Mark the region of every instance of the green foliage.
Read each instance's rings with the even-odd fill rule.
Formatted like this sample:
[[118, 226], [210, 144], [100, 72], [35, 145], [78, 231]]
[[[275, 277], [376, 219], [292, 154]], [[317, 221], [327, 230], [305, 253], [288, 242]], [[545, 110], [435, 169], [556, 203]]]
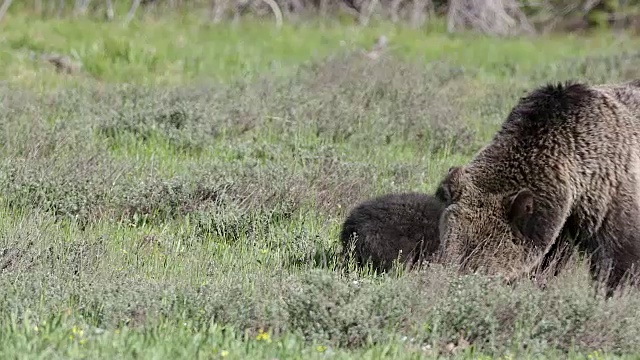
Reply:
[[[90, 82], [102, 86], [106, 83], [131, 83], [155, 85], [209, 84], [213, 81], [249, 80], [265, 73], [284, 76], [292, 74], [300, 63], [322, 59], [340, 49], [351, 51], [357, 48], [369, 48], [378, 36], [385, 35], [389, 40], [389, 52], [402, 58], [420, 62], [442, 61], [454, 68], [458, 66], [478, 72], [480, 77], [508, 76], [512, 66], [517, 66], [519, 71], [531, 71], [545, 64], [548, 60], [570, 56], [579, 57], [595, 53], [608, 54], [616, 53], [621, 48], [638, 48], [638, 38], [608, 33], [596, 34], [589, 38], [512, 38], [499, 41], [468, 33], [451, 36], [437, 27], [418, 30], [377, 21], [368, 27], [311, 21], [298, 23], [287, 23], [279, 30], [272, 25], [254, 21], [240, 21], [236, 24], [206, 25], [191, 15], [181, 20], [165, 17], [137, 22], [127, 25], [92, 21], [81, 17], [62, 20], [37, 18], [19, 13], [2, 19], [4, 28], [9, 29], [1, 39], [0, 57], [5, 65], [0, 70], [0, 76], [9, 83], [38, 90], [56, 88], [62, 84], [75, 85]], [[52, 53], [67, 55], [82, 63], [81, 72], [73, 77], [56, 73], [52, 65], [38, 59], [40, 55]]]
[[[635, 39], [600, 35], [591, 38], [513, 39], [500, 41], [465, 35], [453, 37], [379, 25], [368, 29], [341, 27], [322, 30], [318, 25], [283, 28], [277, 37], [260, 25], [220, 26], [221, 34], [189, 24], [151, 23], [133, 30], [78, 20], [21, 22], [8, 16], [4, 42], [10, 45], [0, 52], [7, 65], [2, 70], [8, 81], [0, 86], [0, 296], [0, 357], [66, 358], [174, 358], [419, 358], [451, 353], [460, 358], [603, 357], [603, 353], [622, 356], [639, 352], [636, 289], [607, 301], [593, 292], [584, 269], [577, 264], [542, 290], [526, 280], [511, 287], [481, 276], [459, 276], [435, 265], [421, 272], [375, 275], [364, 269], [346, 273], [337, 260], [339, 228], [348, 210], [363, 199], [391, 191], [432, 191], [449, 166], [464, 163], [495, 131], [519, 95], [544, 82], [577, 78], [600, 83], [637, 78], [640, 60]], [[57, 74], [19, 57], [23, 49], [79, 51], [90, 77]], [[399, 46], [375, 62], [363, 56], [351, 45], [387, 31]], [[340, 51], [338, 41], [348, 35], [353, 38]], [[191, 40], [181, 45], [175, 41], [182, 36]]]

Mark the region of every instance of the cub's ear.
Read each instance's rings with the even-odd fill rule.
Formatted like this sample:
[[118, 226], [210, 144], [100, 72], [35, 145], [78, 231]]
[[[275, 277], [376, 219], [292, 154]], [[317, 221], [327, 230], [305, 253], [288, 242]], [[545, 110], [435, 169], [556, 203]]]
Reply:
[[508, 218], [511, 223], [521, 224], [522, 222], [527, 220], [533, 213], [535, 204], [534, 199], [534, 194], [528, 189], [522, 189], [517, 193], [509, 198], [508, 202], [507, 213]]
[[456, 199], [457, 195], [457, 190], [459, 186], [459, 180], [462, 173], [462, 167], [460, 166], [449, 167], [448, 173], [443, 180], [442, 180], [435, 193], [436, 197], [447, 205], [451, 203]]

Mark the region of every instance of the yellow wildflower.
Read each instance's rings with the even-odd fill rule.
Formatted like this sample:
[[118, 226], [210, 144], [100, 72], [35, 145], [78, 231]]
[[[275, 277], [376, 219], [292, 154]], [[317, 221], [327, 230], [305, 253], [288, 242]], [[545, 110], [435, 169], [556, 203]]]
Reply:
[[261, 328], [260, 328], [256, 337], [256, 340], [261, 341], [265, 341], [269, 343], [271, 342], [270, 336], [268, 332], [263, 332], [265, 331]]
[[600, 353], [600, 352], [596, 350], [587, 355], [587, 358], [590, 360], [598, 360], [603, 359], [603, 357]]
[[220, 356], [223, 357], [225, 357], [229, 355], [229, 351], [225, 350], [223, 350], [220, 352]]
[[84, 332], [83, 331], [82, 329], [74, 325], [72, 328], [72, 332], [73, 334], [79, 336], [77, 337], [82, 337]]

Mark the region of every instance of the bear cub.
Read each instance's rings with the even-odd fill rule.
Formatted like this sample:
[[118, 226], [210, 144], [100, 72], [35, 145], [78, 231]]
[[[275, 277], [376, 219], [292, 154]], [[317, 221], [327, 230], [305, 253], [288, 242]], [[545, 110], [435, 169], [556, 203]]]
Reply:
[[356, 264], [360, 266], [370, 262], [373, 269], [379, 272], [386, 272], [391, 270], [395, 259], [409, 268], [425, 261], [431, 261], [439, 247], [439, 231], [438, 226], [440, 215], [444, 211], [446, 198], [441, 191], [437, 191], [435, 196], [413, 192], [387, 194], [364, 201], [351, 210], [342, 227], [340, 238], [343, 248], [342, 259], [347, 261], [352, 250]]

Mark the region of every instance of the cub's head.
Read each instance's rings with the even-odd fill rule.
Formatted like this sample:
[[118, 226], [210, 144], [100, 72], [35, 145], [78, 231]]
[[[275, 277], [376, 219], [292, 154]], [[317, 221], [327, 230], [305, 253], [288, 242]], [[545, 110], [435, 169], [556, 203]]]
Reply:
[[459, 265], [462, 271], [468, 271], [500, 276], [511, 280], [533, 269], [545, 254], [550, 243], [549, 229], [539, 228], [546, 225], [543, 205], [531, 190], [524, 188], [494, 192], [489, 192], [475, 184], [470, 174], [466, 173], [464, 167], [452, 167], [441, 185], [441, 190], [447, 200], [447, 206], [440, 219], [441, 255], [445, 261]]

